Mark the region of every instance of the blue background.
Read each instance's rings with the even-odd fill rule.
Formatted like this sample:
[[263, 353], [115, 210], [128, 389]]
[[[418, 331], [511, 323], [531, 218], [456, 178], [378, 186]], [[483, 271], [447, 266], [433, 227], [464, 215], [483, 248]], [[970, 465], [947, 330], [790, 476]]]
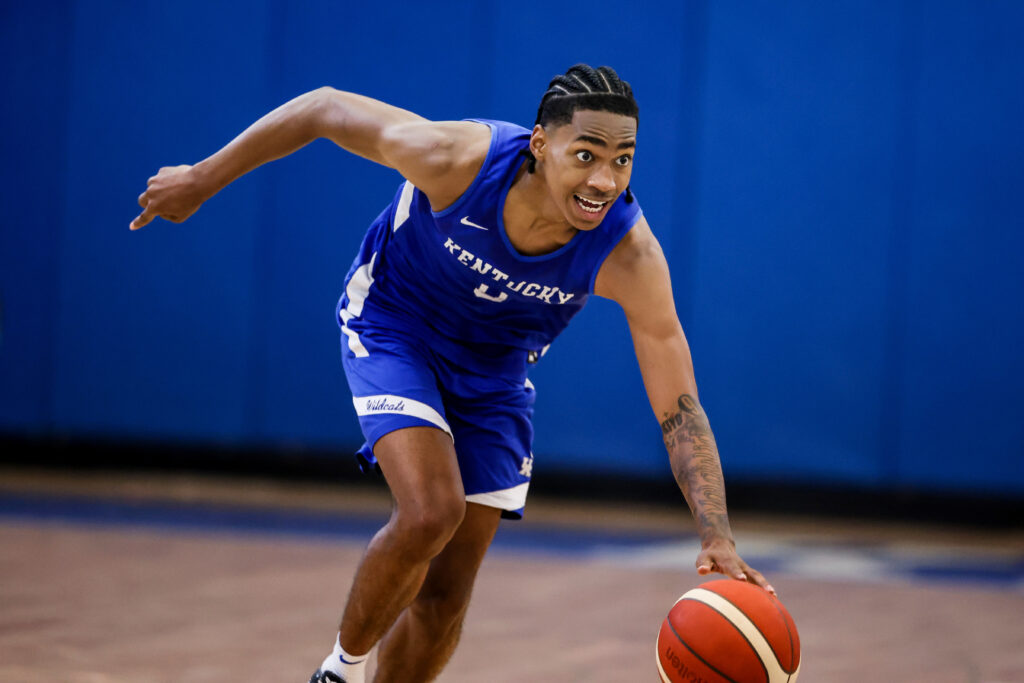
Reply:
[[[693, 350], [701, 395], [719, 441], [727, 477], [1024, 495], [1024, 304], [1024, 50], [1024, 4], [1016, 2], [591, 2], [582, 7], [534, 2], [349, 3], [254, 0], [244, 5], [193, 0], [171, 2], [5, 2], [0, 10], [2, 159], [0, 255], [0, 432], [17, 435], [155, 440], [214, 445], [328, 449], [345, 458], [361, 440], [340, 366], [334, 306], [363, 231], [401, 182], [394, 172], [348, 155], [324, 140], [242, 178], [181, 226], [158, 221], [142, 232], [128, 232], [138, 195], [159, 166], [198, 162], [281, 102], [324, 84], [376, 97], [435, 119], [495, 117], [529, 125], [548, 79], [578, 61], [612, 65], [632, 83], [642, 111], [634, 188], [671, 264], [677, 306]], [[648, 408], [621, 310], [595, 299], [531, 374], [538, 388], [536, 473], [581, 468], [592, 474], [670, 477], [658, 427]]]

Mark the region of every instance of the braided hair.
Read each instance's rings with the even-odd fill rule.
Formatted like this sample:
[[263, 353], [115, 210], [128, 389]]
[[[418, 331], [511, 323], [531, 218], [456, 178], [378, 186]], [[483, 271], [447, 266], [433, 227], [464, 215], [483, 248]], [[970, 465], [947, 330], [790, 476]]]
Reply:
[[[620, 79], [612, 67], [604, 66], [596, 68], [580, 63], [571, 67], [565, 74], [555, 76], [551, 81], [539, 104], [535, 125], [547, 126], [551, 124], [560, 125], [571, 123], [574, 113], [579, 110], [604, 111], [631, 117], [638, 120], [638, 108], [629, 82]], [[527, 169], [530, 174], [536, 171], [536, 159], [527, 147], [522, 153], [528, 161]], [[630, 203], [634, 200], [629, 187], [626, 191], [626, 201]]]
[[546, 127], [549, 123], [566, 124], [571, 122], [574, 112], [581, 109], [613, 112], [638, 119], [638, 107], [628, 82], [621, 80], [611, 67], [602, 66], [595, 69], [585, 64], [576, 64], [563, 75], [554, 76], [540, 102], [535, 123]]

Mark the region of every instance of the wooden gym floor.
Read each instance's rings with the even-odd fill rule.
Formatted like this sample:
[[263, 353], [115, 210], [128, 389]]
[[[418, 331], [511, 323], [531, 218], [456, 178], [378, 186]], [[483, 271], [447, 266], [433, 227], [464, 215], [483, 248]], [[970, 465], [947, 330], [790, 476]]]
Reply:
[[[342, 603], [362, 548], [389, 512], [386, 491], [224, 479], [0, 469], [0, 682], [305, 682], [331, 646]], [[1001, 683], [1024, 682], [1024, 531], [991, 532], [735, 515], [734, 525], [741, 554], [767, 574], [798, 624], [803, 648], [802, 683]], [[660, 623], [677, 596], [702, 582], [693, 569], [696, 547], [685, 509], [568, 505], [549, 500], [530, 500], [525, 522], [504, 523], [480, 574], [461, 645], [439, 681], [453, 683], [658, 681], [653, 643]]]

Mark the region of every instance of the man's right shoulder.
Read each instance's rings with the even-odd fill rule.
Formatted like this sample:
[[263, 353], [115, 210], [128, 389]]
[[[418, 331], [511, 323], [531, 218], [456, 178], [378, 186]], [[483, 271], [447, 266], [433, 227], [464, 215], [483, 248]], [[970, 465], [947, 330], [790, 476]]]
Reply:
[[470, 120], [460, 121], [441, 122], [439, 125], [445, 126], [452, 134], [454, 142], [453, 155], [462, 156], [465, 163], [472, 163], [482, 164], [488, 153], [494, 133], [492, 127], [484, 122]]
[[459, 198], [471, 184], [482, 168], [490, 148], [492, 134], [491, 127], [484, 123], [471, 121], [444, 121], [436, 122], [424, 121], [404, 125], [402, 130], [394, 131], [394, 144], [401, 146], [402, 163], [396, 166], [401, 174], [429, 197], [433, 210], [439, 211]]

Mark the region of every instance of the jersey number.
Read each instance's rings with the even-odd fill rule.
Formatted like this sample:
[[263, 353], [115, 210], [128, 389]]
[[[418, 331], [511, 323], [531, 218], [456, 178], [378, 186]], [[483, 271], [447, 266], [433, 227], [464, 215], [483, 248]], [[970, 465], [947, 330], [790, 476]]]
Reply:
[[481, 284], [473, 290], [475, 296], [495, 302], [502, 302], [508, 298], [508, 294], [505, 292], [500, 292], [498, 296], [494, 296], [487, 294], [488, 288], [487, 284]]

